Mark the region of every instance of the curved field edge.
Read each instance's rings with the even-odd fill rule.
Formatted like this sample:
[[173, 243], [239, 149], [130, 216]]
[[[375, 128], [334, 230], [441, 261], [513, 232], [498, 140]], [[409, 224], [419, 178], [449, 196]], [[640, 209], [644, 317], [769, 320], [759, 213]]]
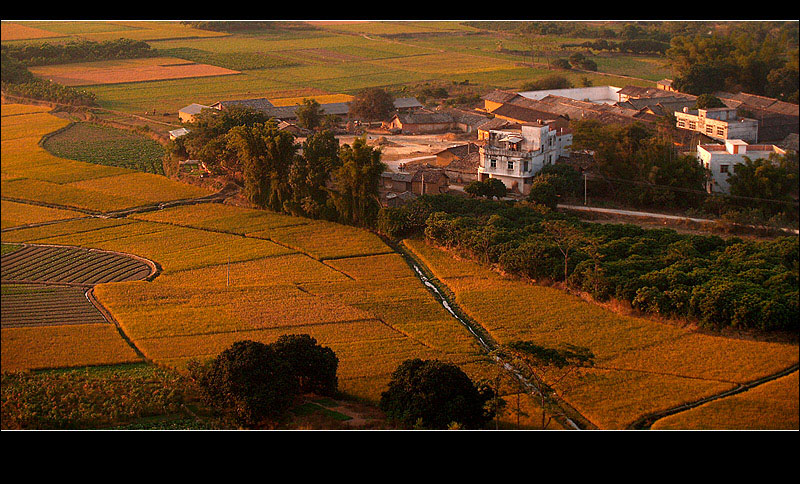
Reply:
[[703, 334], [641, 318], [620, 315], [554, 288], [534, 285], [518, 279], [507, 278], [474, 262], [458, 259], [445, 250], [430, 246], [423, 239], [409, 239], [402, 242], [454, 293], [458, 305], [502, 344], [517, 339], [529, 339], [548, 346], [567, 343], [590, 347], [597, 357], [597, 367], [584, 371], [581, 383], [561, 396], [600, 428], [623, 429], [643, 416], [724, 392], [744, 383], [778, 373], [798, 362], [798, 345], [738, 340]]
[[286, 333], [307, 333], [334, 350], [340, 359], [340, 390], [357, 398], [376, 403], [397, 366], [408, 358], [441, 359], [466, 367], [476, 380], [494, 369], [465, 330], [434, 300], [407, 265], [373, 233], [351, 227], [219, 204], [181, 206], [114, 220], [93, 218], [3, 232], [4, 241], [72, 245], [140, 254], [159, 263], [163, 270], [155, 280], [96, 285], [94, 294], [145, 357], [159, 364], [181, 368], [191, 359], [210, 359], [236, 340], [247, 339], [269, 342]]
[[[85, 293], [85, 306], [98, 312], [102, 323], [73, 324], [58, 324], [59, 320], [64, 323], [73, 318], [66, 313], [61, 320], [57, 308], [46, 311], [49, 319], [55, 316], [57, 324], [2, 328], [2, 367], [4, 371], [16, 371], [143, 362], [144, 357], [125, 335], [104, 307], [95, 300], [90, 286]], [[150, 269], [148, 275], [142, 275], [142, 279], [151, 279], [159, 273], [159, 267], [153, 261], [131, 254], [110, 251], [90, 250], [89, 255], [108, 254], [118, 257], [111, 262], [123, 263], [127, 260], [134, 260], [142, 263]], [[65, 259], [71, 258], [69, 249], [76, 247], [20, 243], [16, 244], [3, 243], [3, 254], [19, 255], [20, 250], [26, 248], [54, 248], [65, 253]], [[33, 287], [64, 287], [45, 278], [39, 280], [35, 277], [27, 283]], [[59, 259], [51, 257], [44, 261], [44, 267], [48, 272], [47, 265], [60, 265]], [[43, 314], [34, 301], [32, 308], [35, 314]], [[85, 312], [82, 308], [64, 309]], [[4, 286], [9, 284], [9, 280], [3, 280]], [[87, 252], [82, 249], [74, 252]], [[110, 268], [111, 273], [116, 269]]]

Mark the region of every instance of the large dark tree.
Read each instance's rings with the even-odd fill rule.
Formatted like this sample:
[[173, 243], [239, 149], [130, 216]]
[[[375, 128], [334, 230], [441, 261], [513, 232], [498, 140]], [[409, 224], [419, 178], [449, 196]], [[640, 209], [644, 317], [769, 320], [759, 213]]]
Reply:
[[300, 390], [305, 393], [314, 393], [327, 396], [334, 396], [338, 390], [338, 381], [337, 372], [339, 360], [332, 349], [318, 344], [315, 338], [305, 334], [297, 335], [283, 335], [274, 343], [270, 345], [280, 357], [289, 362], [299, 380]]
[[477, 387], [461, 369], [454, 365], [436, 360], [411, 359], [404, 362], [393, 372], [388, 390], [382, 393], [380, 407], [388, 417], [406, 427], [428, 429], [446, 429], [457, 423], [460, 428], [477, 429], [483, 428], [494, 416], [494, 412], [486, 407], [495, 395], [493, 390], [486, 386]]
[[192, 365], [190, 371], [202, 390], [204, 399], [213, 408], [224, 413], [230, 413], [237, 422], [249, 426], [256, 425], [265, 420], [279, 419], [288, 409], [298, 391], [298, 379], [290, 363], [275, 350], [268, 345], [252, 341], [238, 341], [220, 354], [206, 366]]

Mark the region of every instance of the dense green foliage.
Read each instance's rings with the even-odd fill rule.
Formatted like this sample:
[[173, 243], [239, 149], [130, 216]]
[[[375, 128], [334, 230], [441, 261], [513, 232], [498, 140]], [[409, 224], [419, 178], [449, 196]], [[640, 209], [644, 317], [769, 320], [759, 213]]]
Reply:
[[318, 344], [316, 339], [306, 334], [300, 335], [283, 335], [271, 346], [279, 356], [289, 362], [299, 380], [300, 391], [304, 393], [313, 393], [324, 396], [335, 396], [338, 390], [338, 381], [337, 372], [339, 360], [332, 349]]
[[378, 201], [378, 185], [385, 166], [380, 160], [380, 149], [368, 146], [364, 138], [357, 138], [351, 145], [340, 145], [338, 141], [328, 129], [311, 133], [301, 147], [288, 131], [279, 130], [275, 121], [263, 113], [242, 107], [233, 107], [223, 111], [205, 110], [196, 117], [197, 121], [190, 126], [190, 133], [175, 140], [170, 147], [173, 156], [203, 160], [213, 171], [242, 177], [246, 199], [259, 207], [292, 214], [368, 227], [374, 226], [380, 205]]
[[26, 65], [22, 62], [8, 55], [4, 49], [0, 57], [0, 65], [2, 69], [2, 91], [10, 94], [30, 98], [66, 104], [90, 106], [96, 106], [96, 96], [88, 91], [60, 85], [48, 80], [37, 78], [29, 72]]
[[214, 409], [241, 425], [254, 426], [267, 422], [275, 423], [284, 417], [298, 395], [304, 392], [318, 392], [322, 395], [333, 396], [338, 390], [338, 379], [336, 375], [339, 360], [331, 349], [317, 344], [316, 340], [308, 335], [283, 335], [275, 343], [269, 344], [247, 340], [236, 342], [205, 365], [193, 360], [188, 366], [190, 373], [201, 389], [204, 400]]
[[241, 424], [249, 426], [255, 425], [265, 420], [277, 420], [287, 412], [299, 390], [298, 377], [294, 374], [290, 364], [268, 345], [252, 341], [238, 341], [221, 353], [206, 365], [191, 364], [190, 372], [202, 390], [204, 400], [213, 408], [223, 413], [230, 412], [233, 419]]
[[472, 429], [481, 429], [494, 417], [494, 412], [487, 407], [487, 403], [494, 398], [495, 394], [491, 388], [484, 385], [476, 386], [462, 370], [456, 365], [435, 360], [412, 359], [404, 362], [394, 371], [388, 389], [381, 394], [380, 407], [389, 418], [408, 428], [427, 429], [446, 429], [457, 423], [459, 428]]
[[381, 120], [385, 119], [394, 109], [394, 101], [393, 96], [383, 89], [375, 87], [376, 88], [366, 88], [359, 91], [349, 103], [349, 115], [355, 118], [359, 118], [370, 121]]
[[[115, 427], [123, 424], [136, 422], [147, 417], [183, 415], [182, 409], [191, 392], [190, 385], [178, 373], [148, 365], [121, 365], [112, 367], [87, 368], [38, 372], [2, 373], [2, 429], [91, 429]], [[196, 425], [191, 422], [183, 422], [188, 425]]]
[[614, 299], [626, 302], [646, 313], [693, 319], [708, 327], [754, 328], [764, 330], [798, 330], [798, 237], [786, 236], [767, 241], [747, 241], [736, 238], [725, 240], [717, 236], [684, 235], [670, 229], [651, 230], [628, 224], [597, 224], [587, 223], [529, 202], [503, 202], [439, 195], [421, 197], [407, 206], [382, 210], [380, 228], [389, 235], [400, 236], [423, 232], [432, 243], [456, 250], [463, 255], [494, 266], [505, 272], [536, 280], [566, 281], [570, 287], [589, 293], [599, 301]]
[[726, 32], [703, 33], [673, 37], [666, 55], [671, 67], [676, 74], [674, 85], [678, 90], [696, 95], [718, 91], [744, 92], [772, 97], [794, 103], [798, 103], [798, 62], [797, 21], [778, 24], [767, 22], [738, 22]]
[[0, 48], [8, 57], [20, 62], [26, 66], [49, 65], [106, 60], [151, 57], [158, 54], [145, 42], [121, 38], [119, 39], [100, 42], [81, 40], [53, 44], [46, 42], [40, 43], [8, 44], [4, 43]]
[[482, 181], [478, 180], [470, 182], [465, 188], [464, 191], [468, 194], [474, 197], [483, 197], [491, 199], [495, 198], [495, 197], [499, 199], [505, 197], [508, 191], [506, 185], [500, 180], [496, 178], [490, 178]]
[[704, 197], [707, 172], [695, 156], [678, 154], [670, 137], [661, 135], [637, 123], [629, 125], [605, 124], [597, 120], [588, 119], [570, 122], [573, 133], [573, 148], [593, 150], [592, 177], [603, 180], [592, 184], [593, 196], [612, 198], [616, 201], [642, 207], [658, 207], [685, 208], [698, 206]]

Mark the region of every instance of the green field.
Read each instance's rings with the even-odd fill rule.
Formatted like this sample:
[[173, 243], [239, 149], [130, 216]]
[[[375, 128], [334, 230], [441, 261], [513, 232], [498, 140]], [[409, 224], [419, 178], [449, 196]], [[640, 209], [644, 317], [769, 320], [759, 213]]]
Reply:
[[89, 123], [75, 123], [46, 139], [43, 144], [44, 148], [56, 156], [63, 158], [89, 162], [104, 165], [117, 166], [134, 170], [157, 174], [164, 174], [162, 163], [165, 151], [161, 145], [154, 140], [127, 130], [123, 130]]
[[[192, 103], [212, 104], [216, 101], [265, 97], [272, 99], [344, 94], [352, 95], [364, 88], [381, 87], [402, 94], [403, 88], [433, 83], [446, 84], [461, 83], [480, 95], [494, 88], [517, 89], [529, 82], [554, 73], [565, 76], [578, 88], [591, 81], [592, 85], [649, 85], [670, 75], [657, 58], [621, 54], [589, 56], [598, 63], [598, 73], [548, 70], [545, 57], [531, 58], [529, 46], [519, 37], [506, 33], [479, 29], [460, 22], [387, 21], [383, 22], [311, 22], [307, 30], [270, 29], [229, 34], [198, 30], [176, 22], [23, 22], [24, 26], [47, 30], [70, 39], [102, 40], [114, 36], [145, 40], [159, 55], [236, 70], [237, 75], [87, 86], [88, 90], [96, 94], [101, 107], [131, 113], [140, 113], [153, 110], [174, 115], [182, 107]], [[561, 48], [561, 44], [579, 43], [587, 39], [540, 35], [537, 48], [548, 51], [551, 58], [566, 58], [576, 50]]]

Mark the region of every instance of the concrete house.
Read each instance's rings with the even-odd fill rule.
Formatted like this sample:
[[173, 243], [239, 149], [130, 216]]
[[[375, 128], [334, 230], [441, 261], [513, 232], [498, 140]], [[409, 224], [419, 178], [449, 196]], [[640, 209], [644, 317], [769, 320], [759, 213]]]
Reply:
[[478, 171], [478, 178], [483, 181], [489, 178], [499, 178], [510, 190], [525, 194], [529, 192], [532, 179], [545, 165], [553, 164], [561, 157], [568, 157], [572, 141], [572, 135], [568, 129], [555, 127], [549, 124], [530, 123], [522, 125], [520, 130], [490, 130], [486, 144], [480, 148]]
[[744, 157], [754, 160], [762, 158], [767, 160], [771, 154], [785, 155], [786, 151], [774, 145], [760, 145], [750, 144], [738, 139], [726, 140], [724, 145], [715, 144], [697, 145], [697, 156], [705, 168], [710, 172], [711, 176], [706, 188], [709, 193], [717, 192], [728, 193], [730, 186], [728, 182], [728, 177], [733, 174], [735, 165], [744, 163]]
[[676, 124], [678, 128], [696, 132], [721, 141], [730, 140], [741, 140], [751, 143], [758, 143], [758, 120], [738, 117], [736, 109], [730, 108], [716, 108], [691, 110], [686, 107], [682, 110], [673, 112], [677, 120]]
[[178, 115], [181, 122], [186, 123], [192, 123], [195, 121], [195, 117], [204, 109], [210, 109], [212, 107], [200, 104], [194, 103], [182, 108], [178, 111]]

